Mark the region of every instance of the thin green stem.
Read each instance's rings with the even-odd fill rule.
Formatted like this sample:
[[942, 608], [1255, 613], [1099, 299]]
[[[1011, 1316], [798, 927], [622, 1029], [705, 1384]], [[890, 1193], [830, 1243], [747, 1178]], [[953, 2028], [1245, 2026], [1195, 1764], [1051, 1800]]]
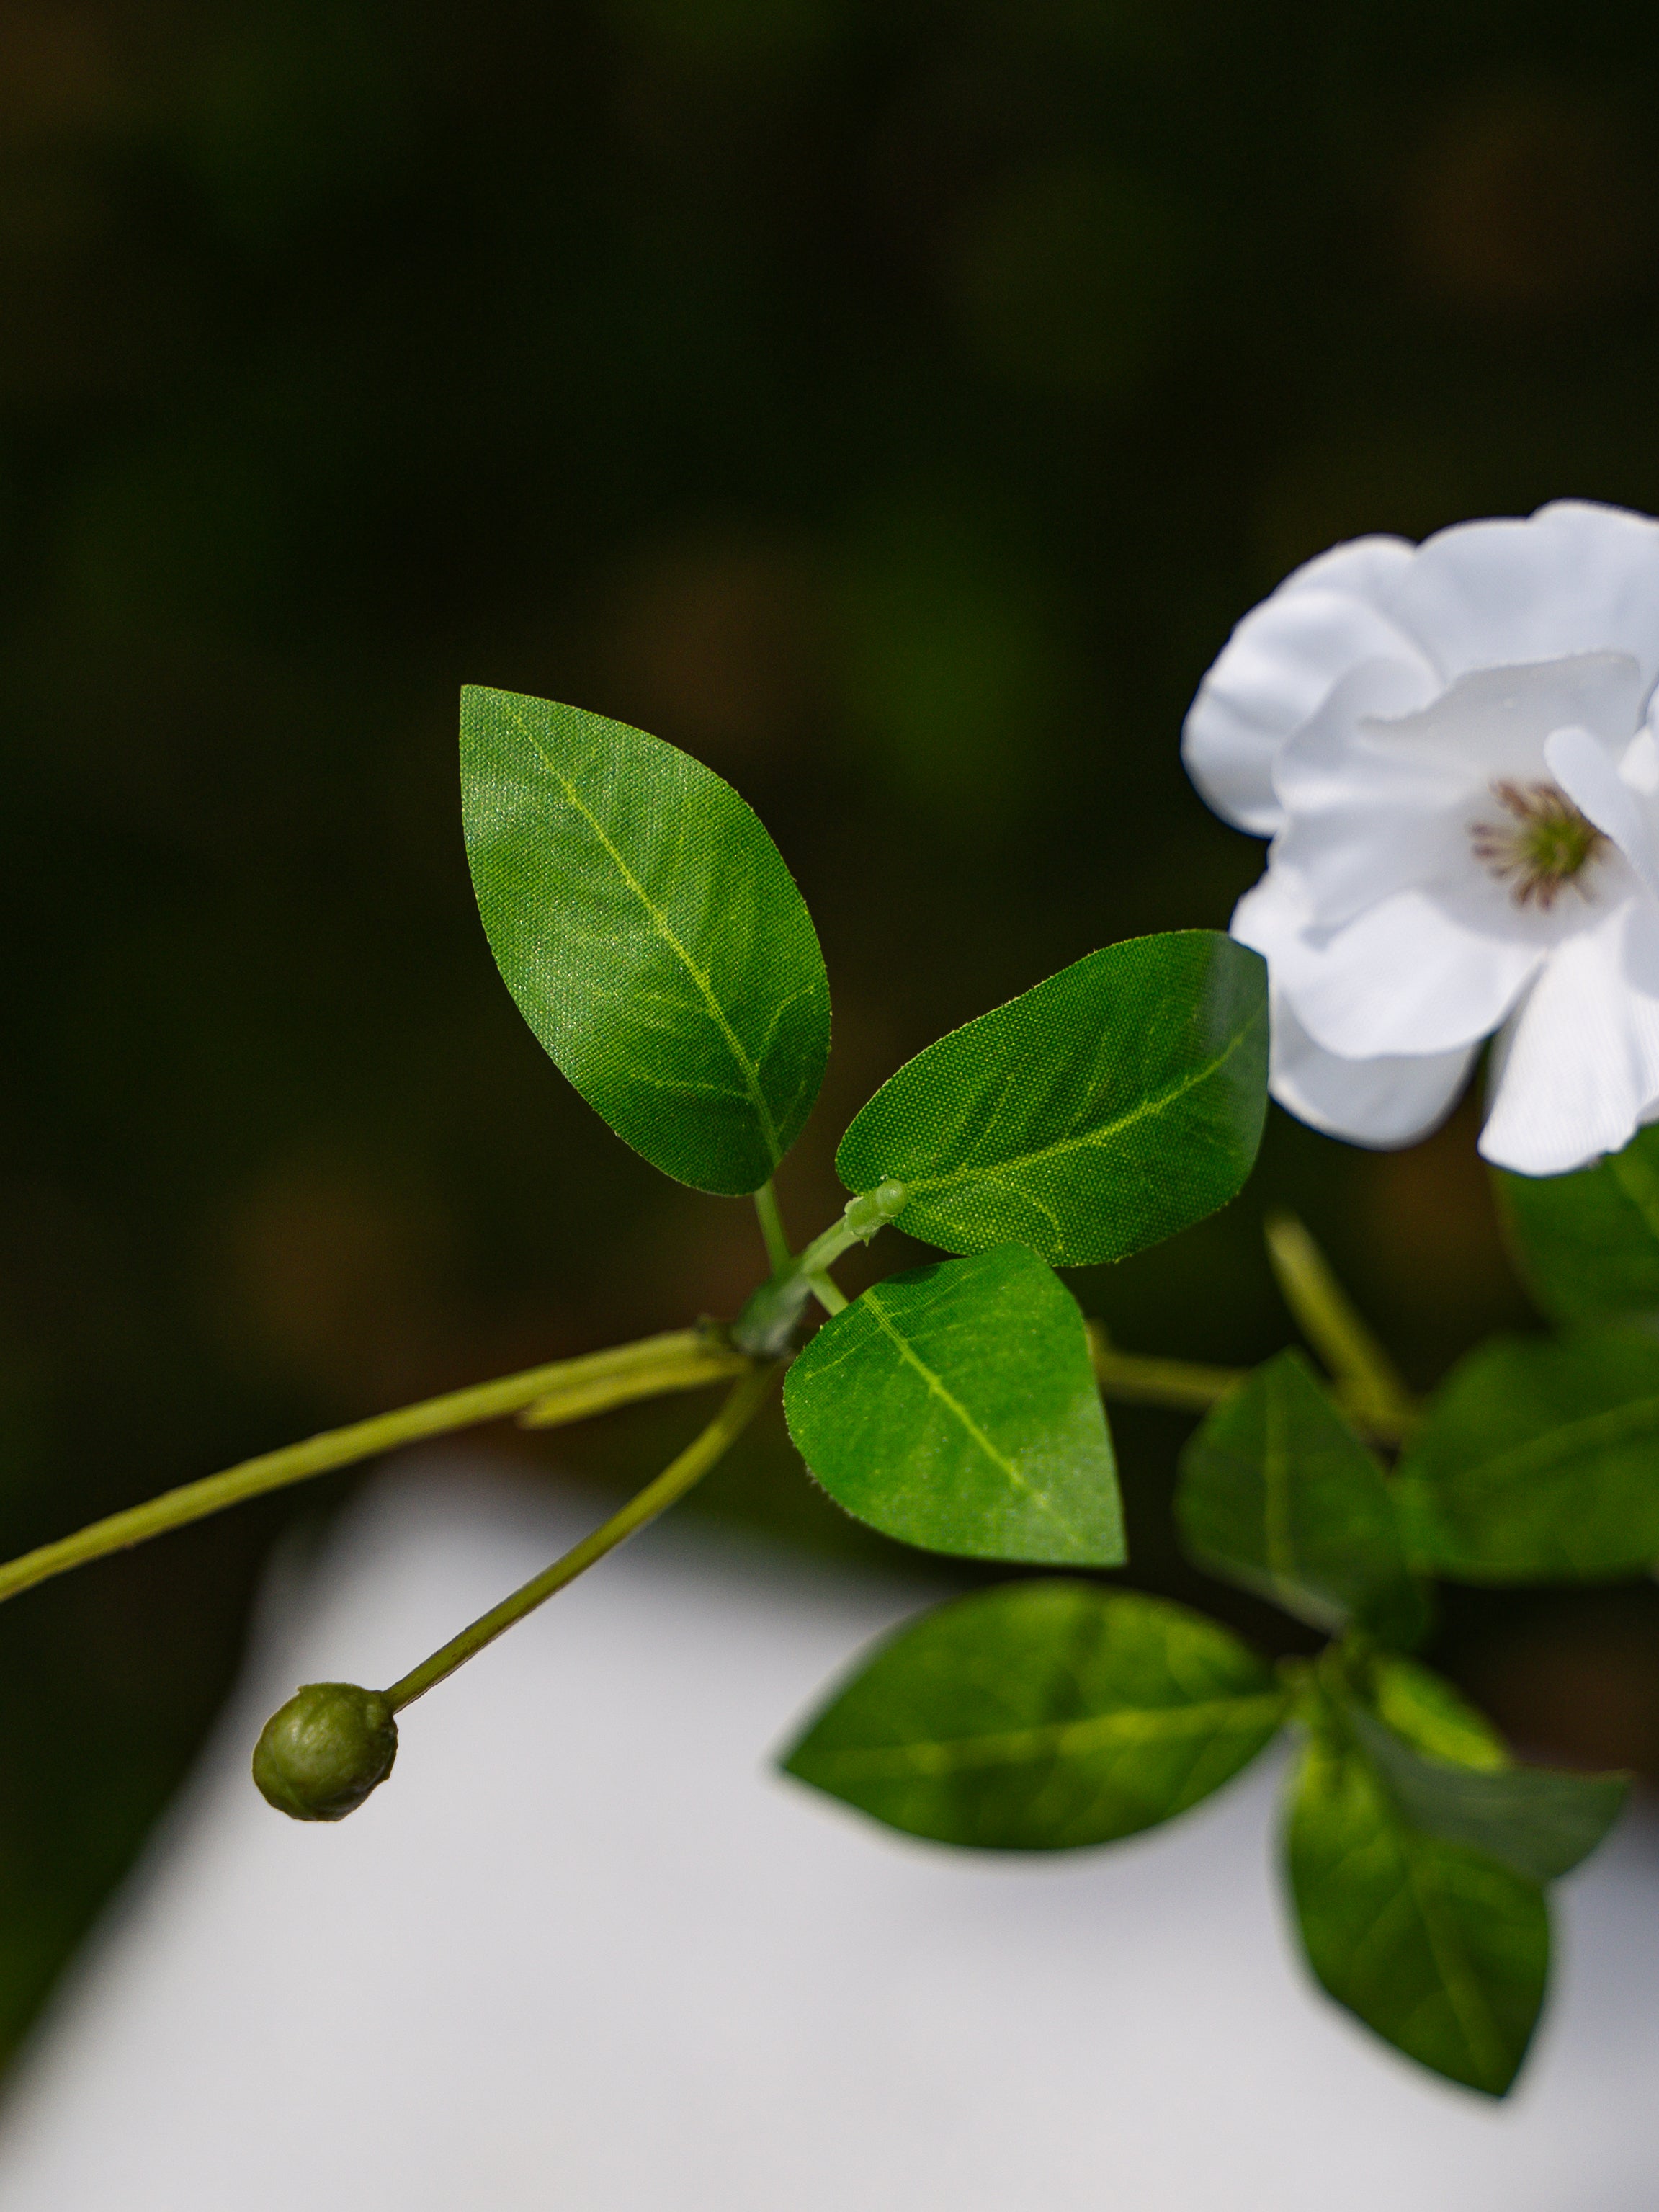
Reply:
[[751, 1370], [738, 1382], [712, 1422], [653, 1482], [590, 1535], [460, 1632], [384, 1693], [394, 1714], [416, 1700], [687, 1493], [713, 1468], [759, 1409], [781, 1369], [781, 1362]]
[[[1170, 1358], [1124, 1352], [1111, 1344], [1102, 1324], [1091, 1321], [1087, 1326], [1092, 1363], [1101, 1394], [1109, 1399], [1200, 1413], [1207, 1412], [1248, 1378], [1248, 1370], [1210, 1366]], [[1411, 1425], [1410, 1417], [1382, 1410], [1339, 1381], [1334, 1387], [1333, 1396], [1355, 1425], [1376, 1443], [1397, 1444], [1403, 1441]]]
[[1197, 1364], [1171, 1358], [1127, 1353], [1112, 1345], [1100, 1323], [1090, 1322], [1087, 1330], [1096, 1377], [1103, 1395], [1126, 1401], [1144, 1403], [1193, 1412], [1206, 1412], [1245, 1379], [1247, 1370]]
[[[755, 1203], [774, 1276], [793, 1273], [793, 1254], [782, 1221], [774, 1184], [770, 1180], [755, 1193]], [[830, 1316], [845, 1310], [848, 1302], [825, 1268], [817, 1268], [805, 1277], [808, 1290]]]
[[1401, 1432], [1413, 1422], [1417, 1410], [1411, 1392], [1382, 1343], [1353, 1305], [1314, 1238], [1297, 1218], [1285, 1211], [1270, 1214], [1263, 1225], [1268, 1255], [1279, 1289], [1299, 1328], [1334, 1378], [1346, 1401]]
[[[785, 1350], [808, 1297], [819, 1291], [817, 1278], [828, 1282], [827, 1269], [856, 1243], [866, 1243], [902, 1211], [908, 1195], [902, 1183], [889, 1180], [872, 1193], [858, 1195], [848, 1202], [842, 1216], [752, 1293], [732, 1326], [731, 1339], [739, 1350], [755, 1358], [771, 1358]], [[830, 1311], [840, 1310], [826, 1299]]]
[[754, 1201], [770, 1267], [775, 1274], [788, 1266], [793, 1255], [782, 1220], [774, 1183], [769, 1178], [754, 1194]]
[[131, 1547], [263, 1493], [382, 1454], [391, 1449], [518, 1413], [544, 1426], [637, 1399], [696, 1387], [726, 1375], [748, 1373], [752, 1364], [711, 1330], [694, 1329], [663, 1334], [579, 1358], [555, 1363], [441, 1396], [321, 1434], [172, 1491], [0, 1565], [0, 1601], [80, 1565]]

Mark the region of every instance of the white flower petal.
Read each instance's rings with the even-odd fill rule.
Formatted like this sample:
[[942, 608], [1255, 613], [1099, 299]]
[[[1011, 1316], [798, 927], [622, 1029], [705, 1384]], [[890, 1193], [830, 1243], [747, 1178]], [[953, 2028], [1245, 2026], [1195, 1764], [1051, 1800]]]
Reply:
[[1638, 793], [1621, 775], [1619, 758], [1604, 743], [1583, 728], [1563, 728], [1552, 734], [1545, 748], [1547, 763], [1556, 781], [1589, 820], [1617, 844], [1650, 894], [1659, 897], [1659, 804]]
[[1494, 1100], [1479, 1144], [1481, 1153], [1496, 1164], [1535, 1176], [1568, 1171], [1624, 1146], [1659, 1095], [1659, 911], [1644, 899], [1628, 901], [1555, 948], [1513, 1026], [1495, 1070]]
[[1376, 611], [1386, 614], [1399, 585], [1418, 550], [1409, 538], [1387, 534], [1375, 534], [1337, 544], [1293, 569], [1277, 588], [1277, 592], [1287, 594], [1312, 588], [1337, 591], [1370, 604]]
[[1270, 1066], [1270, 1089], [1279, 1103], [1309, 1125], [1363, 1146], [1388, 1149], [1408, 1145], [1430, 1133], [1444, 1117], [1462, 1091], [1478, 1049], [1474, 1045], [1447, 1054], [1348, 1060], [1324, 1051], [1305, 1031], [1279, 994], [1272, 994]]
[[1459, 762], [1421, 747], [1392, 741], [1393, 721], [1378, 726], [1381, 717], [1401, 714], [1420, 700], [1424, 675], [1397, 663], [1371, 661], [1340, 680], [1317, 713], [1286, 744], [1275, 763], [1274, 783], [1287, 817], [1273, 848], [1273, 871], [1296, 890], [1305, 908], [1304, 921], [1328, 930], [1341, 926], [1373, 902], [1406, 887], [1432, 882], [1468, 861], [1470, 775]]
[[1184, 724], [1182, 751], [1188, 771], [1208, 803], [1226, 819], [1258, 835], [1272, 834], [1281, 815], [1272, 786], [1272, 763], [1283, 741], [1319, 707], [1334, 684], [1359, 662], [1381, 658], [1422, 666], [1422, 656], [1413, 644], [1359, 591], [1375, 589], [1391, 572], [1402, 573], [1411, 553], [1401, 540], [1370, 540], [1338, 550], [1291, 577], [1239, 623], [1200, 687]]
[[1447, 679], [1480, 668], [1557, 659], [1571, 654], [1610, 649], [1630, 653], [1639, 664], [1644, 697], [1659, 675], [1659, 525], [1624, 510], [1586, 502], [1564, 501], [1544, 507], [1528, 520], [1493, 520], [1458, 525], [1425, 540], [1401, 580], [1390, 608], [1395, 621], [1417, 640]]
[[1581, 726], [1624, 750], [1637, 730], [1644, 696], [1638, 663], [1628, 653], [1608, 651], [1582, 653], [1550, 662], [1478, 671], [1455, 680], [1425, 708], [1376, 723], [1367, 733], [1386, 750], [1451, 773], [1461, 769], [1474, 786], [1502, 778], [1527, 780], [1545, 773], [1545, 742], [1553, 732], [1565, 726]]
[[1303, 1026], [1326, 1049], [1350, 1060], [1443, 1054], [1468, 1047], [1493, 1030], [1514, 1006], [1551, 947], [1537, 925], [1549, 919], [1518, 915], [1512, 932], [1484, 927], [1436, 892], [1411, 889], [1383, 899], [1341, 928], [1325, 935], [1296, 923], [1298, 909], [1291, 900], [1259, 898], [1260, 886], [1236, 908], [1231, 933], [1267, 958], [1271, 976]]

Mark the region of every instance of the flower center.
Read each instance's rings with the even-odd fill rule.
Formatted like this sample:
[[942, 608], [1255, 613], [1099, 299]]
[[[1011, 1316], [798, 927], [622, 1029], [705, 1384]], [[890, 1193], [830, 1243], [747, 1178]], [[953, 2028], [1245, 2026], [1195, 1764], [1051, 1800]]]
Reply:
[[1581, 874], [1607, 846], [1607, 839], [1552, 781], [1519, 782], [1501, 779], [1492, 783], [1492, 793], [1510, 818], [1504, 823], [1477, 822], [1469, 826], [1474, 854], [1498, 880], [1514, 879], [1511, 896], [1519, 907], [1533, 903], [1547, 912], [1565, 884], [1571, 882], [1584, 899], [1589, 896]]

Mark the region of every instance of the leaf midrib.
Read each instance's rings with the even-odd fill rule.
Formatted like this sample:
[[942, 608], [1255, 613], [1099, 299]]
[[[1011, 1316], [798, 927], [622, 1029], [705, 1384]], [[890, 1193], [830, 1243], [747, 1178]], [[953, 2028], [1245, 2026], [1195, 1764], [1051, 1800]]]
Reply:
[[1063, 1723], [1048, 1723], [995, 1734], [824, 1753], [813, 1760], [814, 1770], [849, 1780], [933, 1778], [1000, 1765], [1011, 1766], [1081, 1757], [1117, 1743], [1126, 1746], [1277, 1724], [1287, 1707], [1281, 1692], [1267, 1692], [1164, 1708], [1128, 1708]]
[[1237, 1030], [1224, 1048], [1211, 1062], [1106, 1125], [1084, 1133], [1054, 1140], [1052, 1144], [1020, 1154], [1010, 1154], [975, 1165], [967, 1164], [947, 1174], [931, 1177], [906, 1176], [906, 1187], [913, 1195], [930, 1191], [948, 1190], [977, 1179], [994, 1179], [1083, 1151], [1099, 1148], [1149, 1116], [1162, 1112], [1215, 1075], [1234, 1055], [1261, 1018], [1258, 1009]]
[[939, 1398], [977, 1447], [1009, 1480], [1074, 1540], [1087, 1543], [1087, 1533], [1072, 1525], [1047, 1494], [1036, 1490], [1012, 1462], [1001, 1452], [966, 1408], [945, 1383], [941, 1376], [918, 1355], [910, 1342], [890, 1318], [876, 1288], [866, 1291], [859, 1303], [868, 1309], [882, 1330], [898, 1349], [901, 1358], [923, 1378], [931, 1395]]
[[760, 1084], [758, 1072], [738, 1038], [707, 975], [683, 945], [664, 912], [654, 903], [601, 823], [582, 799], [574, 782], [561, 769], [516, 707], [508, 702], [507, 709], [574, 809], [587, 823], [657, 931], [690, 977], [739, 1070], [748, 1097], [760, 1120], [763, 1139], [774, 1166], [783, 1154], [770, 1109]]

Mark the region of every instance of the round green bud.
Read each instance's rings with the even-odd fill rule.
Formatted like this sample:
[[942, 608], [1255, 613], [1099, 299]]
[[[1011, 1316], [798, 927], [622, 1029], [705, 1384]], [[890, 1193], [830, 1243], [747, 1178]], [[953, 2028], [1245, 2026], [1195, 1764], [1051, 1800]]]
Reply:
[[322, 1683], [304, 1686], [266, 1723], [252, 1756], [252, 1777], [269, 1804], [298, 1820], [334, 1821], [354, 1811], [391, 1771], [398, 1738], [392, 1709], [383, 1693], [346, 1684]]

